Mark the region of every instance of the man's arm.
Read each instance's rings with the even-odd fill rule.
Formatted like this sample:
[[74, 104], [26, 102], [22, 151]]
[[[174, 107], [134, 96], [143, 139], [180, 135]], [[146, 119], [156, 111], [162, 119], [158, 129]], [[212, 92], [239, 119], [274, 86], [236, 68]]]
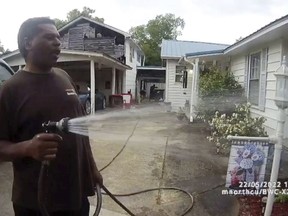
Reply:
[[58, 143], [62, 141], [62, 137], [56, 134], [48, 133], [50, 134], [44, 133], [35, 136], [30, 140], [17, 143], [13, 143], [8, 141], [1, 140], [0, 143], [0, 161], [12, 161], [26, 157], [31, 157], [35, 159], [40, 161], [47, 160], [52, 160], [56, 158]]
[[25, 157], [27, 153], [26, 154], [26, 150], [27, 142], [14, 143], [7, 141], [0, 141], [0, 161], [12, 161], [21, 158]]

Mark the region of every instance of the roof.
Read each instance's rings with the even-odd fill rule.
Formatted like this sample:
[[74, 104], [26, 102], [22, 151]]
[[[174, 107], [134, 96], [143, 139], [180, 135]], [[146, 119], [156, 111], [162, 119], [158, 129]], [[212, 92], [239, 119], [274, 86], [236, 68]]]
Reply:
[[5, 67], [12, 76], [14, 73], [13, 69], [3, 60], [0, 58], [0, 65]]
[[116, 32], [123, 35], [123, 36], [127, 37], [131, 37], [131, 35], [130, 34], [126, 32], [111, 26], [104, 23], [99, 22], [89, 18], [82, 16], [79, 17], [71, 21], [62, 27], [58, 30], [59, 32], [60, 33], [68, 28], [69, 28], [78, 22], [82, 20], [85, 20], [101, 26]]
[[[103, 60], [105, 60], [111, 62], [116, 65], [122, 68], [130, 70], [132, 69], [131, 67], [110, 56], [106, 54], [102, 53], [85, 51], [73, 50], [63, 49], [62, 48], [60, 56], [62, 54], [84, 56], [99, 58], [101, 58], [103, 62]], [[6, 55], [1, 56], [2, 59], [6, 61], [8, 60], [5, 60], [15, 56], [20, 54], [20, 51], [17, 49]]]
[[211, 51], [218, 50], [222, 50], [228, 47], [230, 45], [224, 44], [212, 43], [204, 42], [188, 41], [168, 40], [164, 40], [162, 41], [161, 50], [161, 58], [180, 58], [188, 53], [194, 53]]

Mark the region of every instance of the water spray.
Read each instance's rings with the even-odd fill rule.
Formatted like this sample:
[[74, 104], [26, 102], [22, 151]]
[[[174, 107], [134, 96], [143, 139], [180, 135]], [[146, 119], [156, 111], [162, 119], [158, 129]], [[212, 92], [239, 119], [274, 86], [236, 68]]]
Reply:
[[[117, 112], [112, 112], [100, 115], [86, 116], [71, 119], [67, 117], [60, 120], [58, 122], [50, 121], [43, 123], [42, 126], [46, 132], [55, 132], [59, 131], [67, 133], [72, 133], [87, 136], [94, 130], [88, 127], [95, 126], [95, 122], [106, 119], [112, 117], [123, 117], [123, 112], [119, 111]], [[194, 200], [193, 196], [188, 192], [180, 188], [171, 187], [165, 188], [155, 188], [149, 189], [127, 194], [122, 194], [114, 195], [103, 185], [100, 187], [98, 184], [95, 189], [97, 198], [97, 204], [96, 209], [93, 216], [99, 216], [102, 205], [102, 198], [101, 187], [105, 191], [104, 195], [108, 195], [121, 207], [131, 216], [136, 216], [128, 208], [119, 201], [116, 197], [130, 196], [134, 195], [148, 192], [152, 191], [167, 190], [173, 190], [182, 192], [190, 198], [191, 202], [189, 206], [181, 216], [185, 215], [193, 208]], [[39, 180], [39, 185], [38, 198], [41, 212], [43, 216], [49, 216], [49, 215], [46, 209], [43, 197], [44, 193], [45, 183], [44, 178], [46, 174], [47, 176], [49, 163], [42, 162], [42, 165]], [[124, 112], [130, 116], [138, 111], [132, 110]], [[141, 109], [142, 114], [146, 111], [148, 115], [151, 109], [147, 109], [143, 108], [145, 109]]]
[[[49, 161], [43, 161], [41, 167], [38, 183], [38, 201], [40, 208], [41, 214], [44, 216], [49, 216], [49, 214], [45, 204], [45, 194], [46, 196], [48, 192], [47, 189], [47, 182], [45, 177], [47, 177], [49, 172]], [[69, 132], [68, 127], [68, 122], [71, 118], [66, 117], [57, 122], [49, 121], [42, 124], [42, 126], [44, 129], [46, 133], [48, 133], [60, 131], [67, 133]], [[97, 206], [93, 216], [98, 216], [100, 213], [102, 205], [102, 199], [101, 188], [99, 184], [97, 184], [95, 189], [97, 198]]]

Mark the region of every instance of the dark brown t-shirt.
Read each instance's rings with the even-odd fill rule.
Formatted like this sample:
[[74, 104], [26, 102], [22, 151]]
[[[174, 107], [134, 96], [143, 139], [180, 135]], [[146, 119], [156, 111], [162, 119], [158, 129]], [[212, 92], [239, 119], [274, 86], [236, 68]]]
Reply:
[[[41, 124], [47, 121], [58, 121], [65, 117], [75, 118], [84, 115], [84, 111], [81, 105], [70, 78], [67, 73], [59, 69], [53, 69], [51, 73], [39, 74], [31, 73], [23, 70], [18, 72], [1, 86], [0, 93], [0, 140], [7, 140], [15, 143], [31, 139], [38, 133], [44, 132]], [[94, 195], [91, 171], [92, 156], [89, 138], [83, 136], [67, 133], [58, 132], [63, 137], [63, 141], [59, 146], [56, 159], [51, 162], [49, 167], [47, 207], [50, 211], [65, 210], [79, 209], [83, 197]], [[38, 180], [41, 163], [29, 157], [13, 161], [14, 178], [12, 196], [12, 201], [16, 204], [29, 208], [38, 209], [37, 194]]]

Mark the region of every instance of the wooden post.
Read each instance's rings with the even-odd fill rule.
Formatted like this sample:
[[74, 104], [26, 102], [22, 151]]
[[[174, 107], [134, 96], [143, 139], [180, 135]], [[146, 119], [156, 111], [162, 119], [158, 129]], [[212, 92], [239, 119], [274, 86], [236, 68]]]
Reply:
[[94, 114], [95, 112], [95, 64], [94, 60], [91, 60], [90, 63], [90, 84], [91, 90], [90, 88], [91, 93], [90, 91], [91, 99], [91, 114]]
[[112, 95], [115, 94], [115, 90], [116, 84], [115, 86], [116, 82], [116, 69], [114, 66], [112, 69], [112, 86], [111, 84], [112, 91]]

